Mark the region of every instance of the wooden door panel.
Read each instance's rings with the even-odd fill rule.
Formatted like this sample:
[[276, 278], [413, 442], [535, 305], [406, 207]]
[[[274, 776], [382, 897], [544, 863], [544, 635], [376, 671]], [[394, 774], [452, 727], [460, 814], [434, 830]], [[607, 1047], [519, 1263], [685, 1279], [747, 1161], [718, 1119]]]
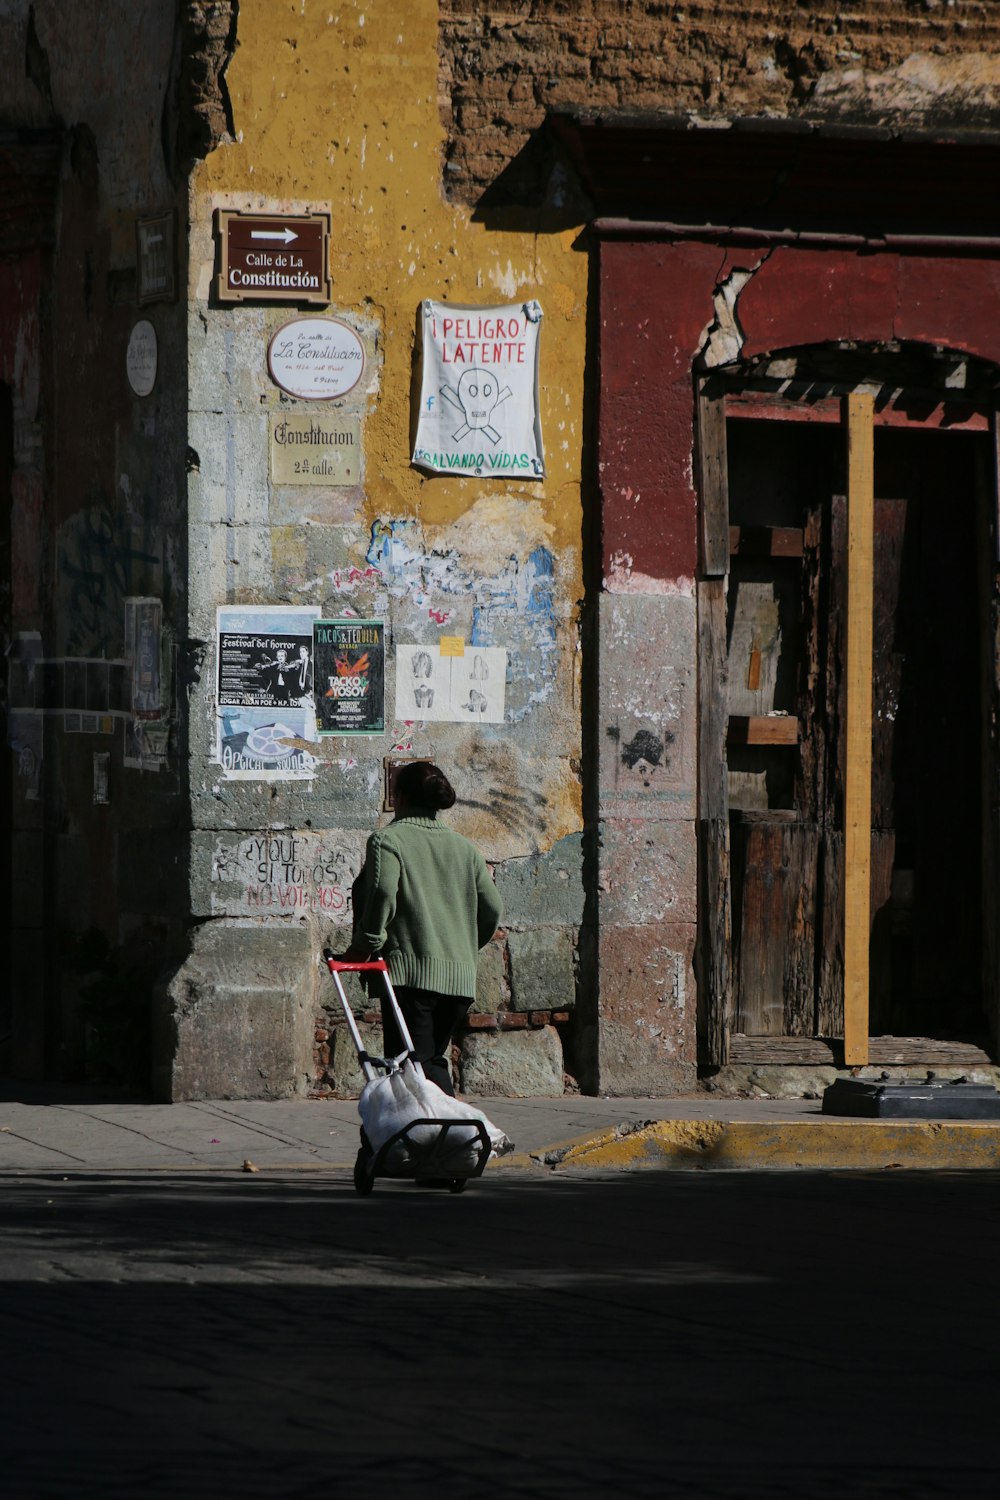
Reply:
[[745, 1035], [812, 1036], [815, 1005], [815, 902], [818, 832], [814, 826], [753, 820], [734, 826], [734, 867], [738, 859], [740, 871], [736, 1030]]
[[818, 944], [816, 1014], [816, 1035], [823, 1037], [839, 1037], [843, 1035], [844, 936], [843, 927], [843, 873], [844, 841], [842, 831], [827, 827], [822, 830], [819, 860], [820, 908]]
[[898, 914], [894, 900], [893, 873], [896, 855], [896, 834], [892, 828], [873, 828], [871, 849], [870, 922], [870, 998], [869, 1035], [899, 1034], [901, 1018], [894, 1013], [894, 971], [898, 962]]

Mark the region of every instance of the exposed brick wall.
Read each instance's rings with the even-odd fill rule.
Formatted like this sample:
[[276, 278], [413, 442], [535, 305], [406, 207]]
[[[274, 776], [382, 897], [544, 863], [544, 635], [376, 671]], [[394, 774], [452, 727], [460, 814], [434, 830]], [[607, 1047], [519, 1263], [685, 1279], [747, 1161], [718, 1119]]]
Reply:
[[687, 112], [706, 118], [758, 115], [830, 117], [878, 123], [993, 125], [1000, 102], [1000, 5], [994, 0], [782, 0], [511, 0], [495, 6], [440, 0], [440, 102], [445, 131], [445, 188], [450, 197], [474, 202], [522, 148], [550, 108]]

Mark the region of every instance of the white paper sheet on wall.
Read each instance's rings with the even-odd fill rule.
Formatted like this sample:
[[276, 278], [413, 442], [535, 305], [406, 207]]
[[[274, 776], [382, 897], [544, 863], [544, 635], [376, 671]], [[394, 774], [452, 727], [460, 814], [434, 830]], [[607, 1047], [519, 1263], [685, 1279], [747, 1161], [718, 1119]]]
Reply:
[[403, 721], [504, 723], [507, 656], [506, 648], [466, 646], [462, 655], [444, 655], [438, 645], [398, 645], [396, 653], [396, 718]]

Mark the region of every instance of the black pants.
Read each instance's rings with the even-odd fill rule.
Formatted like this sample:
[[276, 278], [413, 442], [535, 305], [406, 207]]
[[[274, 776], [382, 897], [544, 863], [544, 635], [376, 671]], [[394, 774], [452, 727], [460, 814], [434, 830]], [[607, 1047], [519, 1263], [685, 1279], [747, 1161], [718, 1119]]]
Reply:
[[[416, 1060], [421, 1063], [428, 1078], [450, 1096], [454, 1094], [447, 1057], [454, 1031], [468, 1011], [471, 1002], [468, 998], [445, 995], [416, 987], [400, 986], [395, 991], [403, 1016], [412, 1038]], [[403, 1051], [403, 1040], [386, 1000], [381, 1003], [385, 1057], [393, 1057]]]

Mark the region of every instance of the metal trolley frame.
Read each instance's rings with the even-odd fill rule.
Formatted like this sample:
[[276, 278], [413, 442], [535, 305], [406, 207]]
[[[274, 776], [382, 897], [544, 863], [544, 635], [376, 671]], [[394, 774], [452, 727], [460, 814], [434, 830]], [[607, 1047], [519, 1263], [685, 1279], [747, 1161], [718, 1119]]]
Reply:
[[[354, 1168], [354, 1187], [361, 1196], [371, 1194], [377, 1177], [407, 1179], [445, 1187], [454, 1194], [464, 1191], [470, 1179], [482, 1175], [492, 1150], [489, 1134], [482, 1120], [443, 1119], [416, 1117], [374, 1150], [362, 1126], [360, 1134], [361, 1142]], [[360, 962], [341, 962], [328, 950], [322, 955], [333, 979], [366, 1084], [382, 1074], [386, 1076], [408, 1063], [422, 1079], [425, 1071], [414, 1055], [413, 1043], [383, 959]], [[340, 976], [349, 973], [381, 973], [385, 992], [405, 1047], [403, 1052], [392, 1058], [374, 1056], [367, 1051]], [[469, 1166], [460, 1160], [457, 1168], [455, 1144], [449, 1145], [449, 1135], [461, 1130]], [[423, 1135], [429, 1125], [436, 1132], [429, 1141], [413, 1137], [418, 1128]], [[475, 1131], [476, 1141], [468, 1141], [469, 1131]], [[478, 1148], [473, 1161], [470, 1147]]]

